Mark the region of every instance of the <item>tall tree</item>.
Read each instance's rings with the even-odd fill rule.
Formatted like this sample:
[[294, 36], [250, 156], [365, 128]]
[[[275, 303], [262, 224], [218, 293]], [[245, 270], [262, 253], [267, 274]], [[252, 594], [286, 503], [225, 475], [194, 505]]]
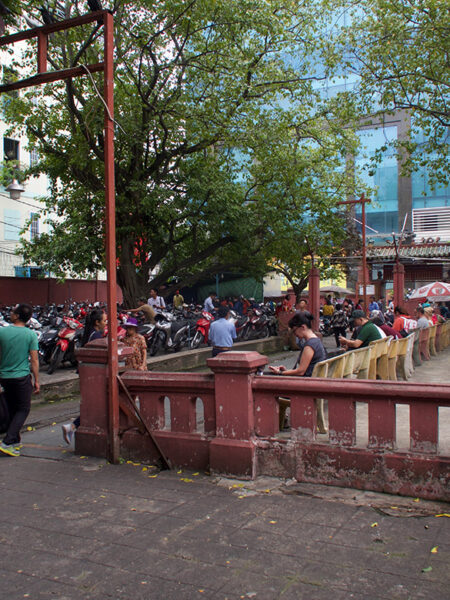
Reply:
[[359, 79], [355, 95], [363, 113], [380, 115], [400, 109], [406, 110], [411, 117], [410, 138], [397, 141], [396, 145], [402, 158], [404, 170], [409, 173], [419, 167], [427, 167], [429, 179], [433, 185], [450, 183], [449, 148], [450, 81], [449, 77], [450, 43], [449, 4], [443, 0], [360, 0], [355, 3], [341, 2], [340, 6], [347, 12], [346, 25], [339, 24], [339, 34], [342, 44], [342, 54], [340, 59], [350, 73], [356, 74]]
[[[309, 155], [308, 145], [327, 147], [331, 156], [348, 152], [342, 127], [329, 126], [346, 117], [338, 103], [326, 107], [315, 87], [314, 63], [327, 60], [320, 33], [326, 18], [326, 2], [281, 0], [192, 0], [186, 3], [179, 0], [120, 0], [107, 4], [115, 13], [116, 190], [118, 277], [126, 303], [132, 303], [149, 287], [174, 282], [172, 287], [192, 284], [206, 275], [235, 270], [262, 274], [266, 269], [268, 226], [272, 216], [292, 229], [283, 200], [274, 212], [274, 204], [284, 193], [276, 188], [270, 173], [279, 167], [267, 158], [275, 154], [279, 140], [290, 140], [293, 127], [303, 131], [302, 140], [305, 161]], [[103, 267], [103, 168], [104, 146], [100, 74], [45, 86], [26, 93], [7, 106], [10, 120], [23, 127], [43, 158], [33, 171], [46, 173], [53, 184], [46, 202], [53, 229], [31, 242], [24, 242], [24, 255], [58, 275], [92, 273]], [[96, 24], [53, 35], [49, 47], [49, 63], [56, 69], [99, 61], [102, 29]], [[67, 17], [86, 10], [84, 2], [67, 3]], [[29, 64], [36, 59], [33, 47], [28, 54]], [[258, 190], [258, 208], [253, 199]], [[309, 126], [317, 121], [321, 127]], [[266, 171], [257, 168], [264, 163]]]

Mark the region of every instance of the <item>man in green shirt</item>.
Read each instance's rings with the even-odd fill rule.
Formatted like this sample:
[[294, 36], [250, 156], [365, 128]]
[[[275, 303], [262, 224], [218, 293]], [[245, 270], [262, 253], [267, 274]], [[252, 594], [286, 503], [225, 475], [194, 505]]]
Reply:
[[[39, 378], [38, 341], [35, 332], [25, 327], [32, 314], [32, 307], [27, 304], [18, 304], [11, 312], [10, 317], [12, 325], [0, 328], [0, 382], [3, 388], [8, 414], [7, 421], [4, 426], [6, 434], [0, 445], [0, 452], [12, 456], [20, 456], [20, 431], [30, 411], [32, 389], [38, 394], [40, 389]], [[33, 383], [30, 371], [30, 365], [33, 378]]]
[[362, 310], [354, 310], [351, 315], [352, 318], [356, 327], [361, 327], [356, 339], [352, 340], [342, 336], [339, 336], [340, 345], [346, 348], [354, 348], [367, 347], [371, 341], [381, 339], [382, 336], [377, 326], [370, 321]]

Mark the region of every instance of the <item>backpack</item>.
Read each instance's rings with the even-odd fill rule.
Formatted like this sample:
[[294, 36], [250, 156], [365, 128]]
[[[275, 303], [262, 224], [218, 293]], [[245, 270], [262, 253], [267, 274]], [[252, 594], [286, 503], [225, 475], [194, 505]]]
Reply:
[[417, 322], [414, 319], [407, 317], [402, 316], [403, 326], [404, 327], [400, 330], [400, 334], [404, 337], [406, 337], [413, 328], [414, 330], [417, 326]]

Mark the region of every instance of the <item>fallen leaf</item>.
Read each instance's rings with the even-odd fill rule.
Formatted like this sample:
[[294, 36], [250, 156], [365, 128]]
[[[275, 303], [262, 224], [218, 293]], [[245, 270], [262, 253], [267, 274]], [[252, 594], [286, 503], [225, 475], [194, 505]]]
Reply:
[[429, 567], [424, 568], [423, 567], [422, 572], [425, 573], [432, 571], [432, 567], [430, 565]]
[[35, 430], [35, 428], [30, 426], [28, 426], [27, 429], [27, 431], [31, 431]]
[[180, 481], [187, 482], [193, 482], [194, 480], [187, 478], [180, 478]]
[[194, 474], [193, 472], [193, 476], [198, 476], [199, 474], [199, 472], [195, 472]]
[[142, 472], [148, 471], [148, 468], [147, 467], [143, 467], [142, 470]]
[[56, 422], [54, 422], [53, 421], [52, 426], [55, 426], [56, 424]]
[[438, 546], [436, 546], [431, 549], [431, 553], [433, 553], [434, 554], [438, 552]]
[[390, 506], [391, 509], [396, 510], [399, 508], [396, 506]]
[[413, 499], [414, 502], [420, 502], [420, 499], [418, 498]]
[[270, 493], [272, 491], [270, 489], [269, 489], [262, 490], [266, 493]]
[[242, 499], [246, 497], [245, 495], [241, 495], [237, 497], [240, 499]]
[[181, 474], [182, 472], [182, 470], [180, 470], [176, 472], [178, 473], [176, 474]]
[[276, 520], [272, 520], [268, 522], [271, 524], [274, 524], [278, 522]]
[[104, 495], [100, 495], [101, 498], [106, 498], [106, 496]]
[[153, 474], [155, 475], [148, 475], [149, 478], [156, 478], [157, 476], [157, 474]]
[[443, 514], [438, 514], [434, 516], [436, 517], [446, 517], [450, 518], [450, 514], [448, 513], [441, 513]]
[[372, 528], [377, 527], [378, 527], [378, 523], [376, 522], [372, 523], [371, 526]]
[[80, 456], [80, 459], [85, 459], [88, 457], [84, 456]]
[[234, 484], [230, 487], [233, 488], [243, 488], [244, 486], [244, 484]]

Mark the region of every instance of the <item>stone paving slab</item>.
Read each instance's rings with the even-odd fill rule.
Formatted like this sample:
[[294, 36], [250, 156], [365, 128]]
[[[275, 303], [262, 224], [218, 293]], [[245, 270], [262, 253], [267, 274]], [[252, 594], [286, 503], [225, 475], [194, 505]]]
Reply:
[[[253, 598], [261, 600], [412, 599], [449, 597], [450, 518], [434, 516], [450, 512], [450, 505], [376, 494], [301, 484], [290, 484], [267, 478], [253, 483], [214, 479], [201, 473], [169, 471], [158, 472], [150, 465], [131, 463], [113, 466], [103, 460], [77, 457], [61, 442], [59, 426], [24, 433], [23, 455], [19, 458], [0, 457], [0, 539], [2, 551], [0, 566], [0, 588], [4, 598], [92, 600], [110, 598], [114, 600], [208, 598], [226, 600]], [[395, 502], [404, 509], [397, 518], [379, 509]], [[424, 516], [406, 516], [419, 505]], [[320, 496], [320, 490], [328, 490], [330, 499]]]

